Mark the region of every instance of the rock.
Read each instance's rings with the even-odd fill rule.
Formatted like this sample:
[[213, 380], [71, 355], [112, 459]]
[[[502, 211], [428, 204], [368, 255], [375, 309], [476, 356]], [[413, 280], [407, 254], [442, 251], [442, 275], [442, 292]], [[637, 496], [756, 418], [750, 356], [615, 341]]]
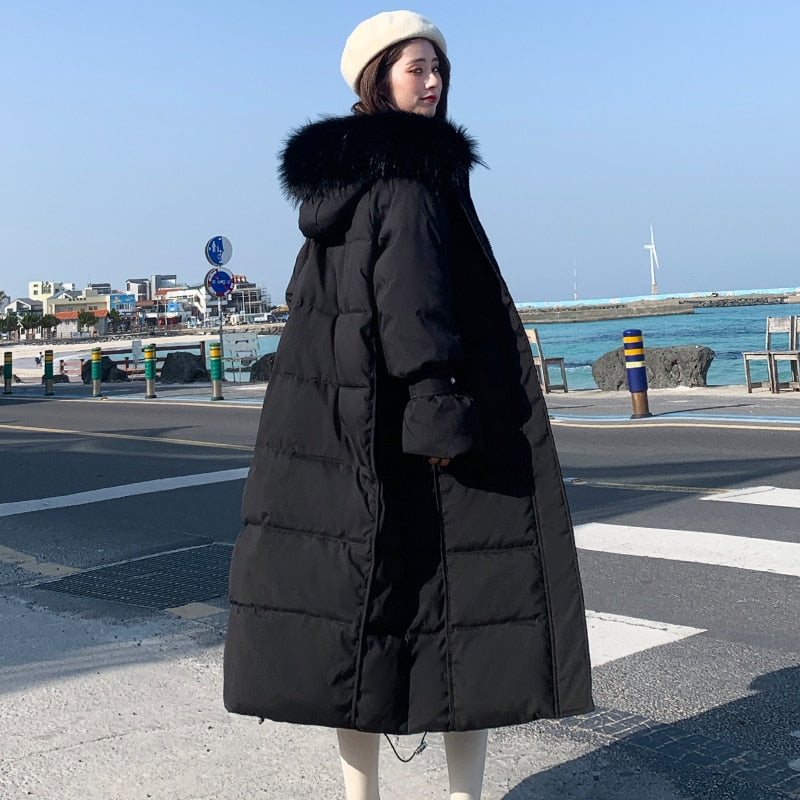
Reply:
[[268, 382], [273, 368], [275, 357], [275, 353], [269, 353], [256, 360], [252, 365], [250, 371], [250, 382]]
[[[54, 374], [52, 379], [53, 383], [69, 383], [69, 376], [65, 374], [58, 373]], [[40, 383], [45, 384], [45, 378], [43, 375]]]
[[[130, 379], [125, 371], [118, 368], [116, 363], [109, 356], [102, 356], [101, 361], [101, 382], [128, 382]], [[92, 384], [92, 361], [89, 359], [83, 362], [81, 370], [81, 377], [84, 384]]]
[[201, 382], [210, 382], [210, 376], [206, 367], [203, 357], [182, 351], [168, 353], [161, 369], [160, 380], [161, 384], [169, 384]]
[[[647, 376], [648, 388], [671, 388], [679, 386], [696, 387], [705, 387], [707, 373], [715, 355], [713, 350], [705, 346], [688, 345], [667, 347], [645, 347], [645, 364]], [[628, 390], [624, 354], [624, 349], [620, 347], [603, 355], [592, 364], [592, 375], [598, 387], [605, 391]]]

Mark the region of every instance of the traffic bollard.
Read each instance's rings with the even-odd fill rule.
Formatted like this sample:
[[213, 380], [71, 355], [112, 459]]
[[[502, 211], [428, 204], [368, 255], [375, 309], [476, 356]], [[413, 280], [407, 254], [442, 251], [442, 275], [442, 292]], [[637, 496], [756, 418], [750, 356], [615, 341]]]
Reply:
[[101, 387], [102, 371], [102, 352], [100, 347], [92, 348], [91, 373], [93, 389], [92, 397], [97, 398], [102, 397]]
[[156, 345], [152, 344], [144, 346], [144, 363], [145, 385], [145, 399], [151, 399], [156, 398], [155, 387], [156, 361]]
[[6, 351], [4, 354], [4, 364], [3, 368], [4, 382], [4, 388], [3, 395], [12, 395], [12, 390], [13, 370], [12, 361], [13, 355], [11, 351]]
[[631, 420], [653, 416], [649, 410], [647, 388], [648, 390], [642, 331], [637, 329], [630, 329], [623, 332], [623, 340], [626, 371], [627, 380], [632, 402], [632, 411]]
[[221, 347], [220, 343], [210, 343], [209, 349], [210, 361], [210, 370], [212, 386], [212, 401], [218, 401], [224, 399], [221, 392], [222, 372], [222, 368]]
[[54, 382], [53, 377], [53, 350], [44, 350], [44, 374], [45, 396], [53, 396], [54, 394], [53, 386]]

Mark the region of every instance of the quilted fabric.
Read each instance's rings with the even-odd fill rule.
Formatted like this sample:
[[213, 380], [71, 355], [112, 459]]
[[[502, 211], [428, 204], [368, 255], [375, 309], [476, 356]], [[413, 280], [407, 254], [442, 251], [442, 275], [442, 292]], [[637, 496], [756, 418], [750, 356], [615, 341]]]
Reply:
[[[225, 704], [233, 712], [294, 722], [390, 733], [481, 729], [585, 712], [592, 708], [584, 608], [569, 511], [548, 417], [525, 334], [469, 195], [468, 172], [479, 159], [464, 132], [441, 120], [393, 113], [322, 121], [295, 133], [284, 153], [282, 175], [287, 193], [300, 203], [300, 227], [306, 237], [287, 294], [291, 309], [268, 386], [243, 503], [243, 527], [234, 552], [230, 585], [231, 610], [225, 656]], [[429, 465], [427, 455], [452, 458], [446, 469]]]

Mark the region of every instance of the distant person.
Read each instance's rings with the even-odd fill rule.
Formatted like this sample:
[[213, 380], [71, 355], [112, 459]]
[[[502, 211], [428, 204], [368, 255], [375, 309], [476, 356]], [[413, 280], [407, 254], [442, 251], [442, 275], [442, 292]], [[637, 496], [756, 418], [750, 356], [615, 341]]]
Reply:
[[[286, 295], [291, 311], [275, 358], [243, 500], [244, 525], [233, 555], [230, 585], [231, 610], [225, 651], [225, 705], [235, 713], [337, 729], [347, 800], [378, 799], [379, 734], [444, 733], [452, 799], [476, 800], [481, 794], [488, 728], [586, 712], [591, 709], [590, 666], [581, 586], [567, 499], [530, 345], [470, 197], [469, 170], [480, 161], [474, 140], [446, 119], [450, 70], [443, 34], [432, 22], [408, 10], [379, 14], [359, 24], [345, 43], [341, 72], [359, 97], [350, 116], [324, 119], [295, 131], [283, 152], [280, 173], [286, 193], [299, 205], [300, 228], [305, 237]], [[474, 325], [474, 308], [482, 308], [481, 325]]]

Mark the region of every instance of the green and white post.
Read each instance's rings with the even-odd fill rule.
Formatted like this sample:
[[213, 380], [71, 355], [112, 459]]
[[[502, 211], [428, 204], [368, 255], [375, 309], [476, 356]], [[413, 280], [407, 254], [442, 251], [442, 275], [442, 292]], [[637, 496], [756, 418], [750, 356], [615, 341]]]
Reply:
[[102, 397], [101, 385], [102, 373], [102, 352], [100, 347], [92, 348], [91, 373], [93, 389], [92, 397], [97, 398]]
[[144, 356], [145, 392], [145, 399], [152, 399], [156, 398], [155, 388], [156, 366], [156, 344], [145, 345], [143, 350]]
[[54, 396], [53, 383], [53, 349], [44, 350], [44, 374], [45, 396]]
[[4, 388], [3, 395], [12, 395], [13, 366], [12, 363], [13, 355], [11, 351], [5, 351], [4, 356], [3, 372], [4, 380]]
[[221, 343], [210, 343], [209, 349], [210, 369], [212, 388], [212, 401], [218, 401], [224, 399], [221, 392], [222, 372], [222, 362]]

